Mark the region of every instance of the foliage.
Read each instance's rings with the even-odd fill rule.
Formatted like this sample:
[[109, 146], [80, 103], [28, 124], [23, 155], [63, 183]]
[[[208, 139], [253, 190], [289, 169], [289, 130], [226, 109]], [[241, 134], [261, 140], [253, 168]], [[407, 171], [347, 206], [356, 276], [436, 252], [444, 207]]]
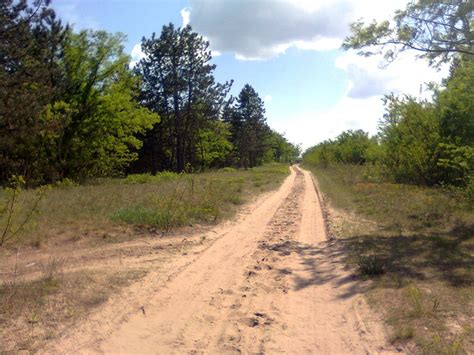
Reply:
[[63, 60], [65, 69], [64, 85], [65, 89], [60, 101], [53, 104], [48, 111], [51, 120], [57, 119], [63, 121], [63, 131], [57, 141], [57, 158], [61, 175], [71, 177], [106, 176], [122, 170], [137, 157], [136, 150], [141, 147], [141, 142], [137, 137], [158, 122], [158, 117], [139, 105], [133, 98], [138, 92], [139, 79], [127, 68], [129, 57], [124, 54], [122, 44], [124, 37], [120, 34], [110, 35], [102, 31], [83, 31], [78, 34], [69, 33], [65, 46], [65, 55]]
[[207, 169], [225, 165], [228, 156], [233, 149], [233, 145], [229, 140], [231, 135], [228, 124], [218, 120], [208, 122], [208, 127], [200, 130], [197, 135], [197, 142], [196, 146], [197, 152], [197, 161], [203, 171]]
[[239, 167], [250, 168], [261, 164], [265, 162], [275, 161], [288, 163], [295, 160], [300, 155], [300, 150], [298, 146], [292, 144], [282, 135], [272, 130], [266, 123], [265, 110], [263, 101], [255, 90], [251, 85], [247, 84], [241, 90], [237, 99], [228, 103], [224, 109], [223, 116], [224, 121], [229, 124], [231, 135], [230, 139], [234, 147], [233, 156], [234, 163]]
[[[135, 72], [142, 77], [143, 83], [141, 87], [140, 100], [146, 107], [160, 115], [162, 119], [144, 138], [145, 144], [141, 152], [139, 161], [135, 166], [135, 170], [144, 171], [173, 170], [179, 172], [184, 171], [189, 164], [193, 167], [209, 164], [214, 159], [203, 155], [203, 150], [216, 148], [215, 134], [212, 148], [203, 146], [203, 135], [214, 133], [222, 133], [222, 126], [210, 122], [219, 119], [221, 109], [232, 82], [221, 84], [215, 82], [213, 75], [215, 65], [210, 63], [212, 58], [209, 49], [209, 44], [189, 26], [182, 28], [175, 28], [173, 23], [163, 27], [160, 37], [153, 34], [150, 39], [142, 38], [142, 50], [146, 56], [136, 65]], [[226, 150], [229, 146], [222, 141], [226, 136], [221, 134], [217, 139], [219, 148]]]
[[407, 50], [413, 50], [418, 52], [420, 57], [428, 58], [432, 64], [437, 65], [448, 62], [453, 58], [461, 54], [474, 56], [474, 43], [473, 20], [474, 6], [472, 1], [460, 0], [449, 1], [441, 0], [417, 0], [407, 4], [406, 9], [396, 11], [391, 21], [386, 20], [381, 22], [373, 21], [367, 25], [362, 19], [351, 25], [352, 35], [346, 38], [343, 44], [343, 49], [358, 49], [360, 54], [367, 56], [383, 53], [386, 60], [393, 61], [399, 52]]
[[384, 99], [386, 112], [380, 122], [378, 136], [371, 138], [363, 131], [345, 131], [335, 139], [321, 143], [307, 150], [304, 154], [305, 163], [326, 167], [332, 164], [365, 164], [367, 168], [367, 177], [376, 175], [380, 178], [395, 182], [430, 186], [435, 185], [449, 185], [465, 187], [467, 196], [474, 173], [474, 80], [474, 60], [468, 58], [456, 62], [452, 67], [450, 76], [444, 82], [444, 87], [436, 90], [433, 101], [419, 100], [410, 96], [386, 95]]
[[266, 142], [269, 137], [270, 130], [266, 123], [265, 110], [263, 101], [253, 87], [248, 84], [246, 84], [241, 91], [234, 105], [226, 107], [224, 119], [230, 124], [232, 136], [232, 141], [236, 149], [235, 151], [239, 165], [246, 168], [253, 167], [262, 163], [266, 148]]
[[375, 255], [361, 255], [358, 259], [357, 264], [359, 271], [362, 275], [371, 277], [372, 276], [376, 276], [380, 275], [384, 273], [384, 264], [382, 260]]
[[22, 175], [27, 182], [45, 175], [48, 168], [48, 157], [46, 149], [39, 149], [46, 145], [45, 137], [56, 134], [59, 128], [55, 122], [50, 121], [43, 116], [44, 108], [58, 92], [56, 84], [60, 76], [60, 68], [58, 61], [62, 55], [62, 43], [66, 31], [49, 6], [49, 1], [34, 0], [31, 8], [27, 1], [4, 0], [0, 4], [0, 167], [0, 183], [6, 183], [12, 175]]
[[440, 142], [439, 125], [433, 105], [427, 102], [419, 102], [411, 97], [399, 98], [389, 94], [385, 99], [387, 112], [380, 124], [381, 143], [384, 149], [383, 164], [389, 175], [397, 182], [413, 183], [423, 185], [432, 185], [436, 182], [437, 156], [437, 147]]
[[[121, 175], [126, 172], [151, 173], [166, 170], [181, 172], [219, 168], [236, 163], [234, 153], [237, 148], [231, 126], [223, 121], [224, 107], [231, 105], [227, 96], [233, 82], [216, 83], [213, 74], [216, 67], [211, 61], [209, 43], [189, 26], [178, 28], [171, 24], [164, 26], [160, 35], [142, 39], [143, 59], [131, 70], [129, 57], [124, 52], [125, 35], [88, 30], [76, 32], [68, 25], [64, 26], [57, 18], [48, 0], [5, 0], [0, 3], [0, 121], [0, 184], [4, 185], [12, 175], [22, 175], [29, 187], [60, 181], [83, 181], [88, 178]], [[247, 127], [245, 136], [250, 140], [251, 167], [272, 160], [285, 161], [296, 152], [286, 140], [263, 124], [259, 129]], [[259, 108], [264, 113], [263, 103], [260, 99]]]
[[349, 130], [342, 133], [333, 140], [326, 141], [308, 149], [303, 156], [305, 162], [326, 167], [331, 164], [335, 163], [352, 164], [359, 165], [368, 162], [374, 162], [380, 154], [378, 151], [379, 147], [377, 140], [373, 138], [369, 138], [368, 133], [361, 130], [355, 131]]
[[124, 35], [111, 35], [101, 31], [85, 31], [75, 34], [68, 26], [64, 27], [49, 6], [49, 1], [33, 1], [29, 7], [29, 2], [8, 0], [0, 4], [0, 80], [2, 84], [0, 88], [0, 182], [4, 183], [13, 175], [22, 175], [29, 185], [65, 179], [80, 179], [91, 176], [102, 176], [120, 172], [137, 156], [136, 151], [143, 144], [136, 138], [158, 121], [158, 117], [139, 105], [135, 98], [138, 92], [139, 80], [128, 68], [129, 57], [123, 53]]

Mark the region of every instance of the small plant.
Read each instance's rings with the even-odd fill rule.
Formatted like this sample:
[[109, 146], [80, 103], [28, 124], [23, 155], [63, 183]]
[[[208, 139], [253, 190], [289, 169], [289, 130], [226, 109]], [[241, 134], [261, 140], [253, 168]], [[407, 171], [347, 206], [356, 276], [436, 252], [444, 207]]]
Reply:
[[460, 354], [464, 353], [463, 348], [463, 344], [465, 336], [465, 333], [458, 335], [453, 340], [449, 340], [442, 337], [438, 334], [435, 335], [431, 341], [427, 344], [425, 346], [429, 353], [435, 354], [454, 355]]
[[30, 317], [28, 321], [31, 324], [35, 324], [39, 322], [39, 316], [34, 312], [33, 312]]
[[365, 256], [363, 255], [358, 257], [357, 265], [361, 274], [365, 276], [377, 276], [383, 274], [385, 271], [385, 267], [383, 262], [378, 256], [374, 255], [369, 255]]
[[235, 172], [236, 170], [235, 168], [229, 167], [225, 167], [221, 169], [219, 169], [219, 172]]
[[131, 174], [126, 177], [125, 180], [124, 179], [125, 184], [141, 184], [146, 183], [151, 181], [153, 177], [151, 174], [147, 173], [148, 174]]
[[423, 315], [425, 313], [423, 305], [423, 296], [421, 290], [417, 287], [413, 285], [410, 285], [407, 290], [408, 295], [411, 301], [411, 302], [413, 309], [413, 314], [415, 317], [419, 317]]
[[36, 191], [36, 196], [31, 206], [26, 206], [20, 203], [20, 197], [25, 181], [22, 176], [13, 176], [10, 180], [9, 185], [5, 190], [7, 196], [6, 201], [2, 204], [0, 201], [0, 246], [3, 246], [6, 242], [15, 238], [19, 232], [23, 230], [34, 214], [39, 212], [39, 203], [44, 197], [49, 187], [47, 186], [43, 186]]
[[413, 338], [415, 334], [415, 331], [413, 327], [408, 325], [398, 325], [395, 329], [393, 336], [392, 335], [391, 340], [392, 342], [401, 341], [405, 341]]
[[52, 280], [58, 275], [62, 272], [62, 270], [64, 263], [64, 259], [55, 257], [50, 257], [48, 261], [44, 264], [42, 265], [42, 269], [43, 279], [46, 280]]
[[61, 180], [56, 182], [54, 185], [55, 187], [60, 188], [64, 188], [75, 187], [79, 185], [74, 181], [73, 180], [68, 178], [65, 178]]

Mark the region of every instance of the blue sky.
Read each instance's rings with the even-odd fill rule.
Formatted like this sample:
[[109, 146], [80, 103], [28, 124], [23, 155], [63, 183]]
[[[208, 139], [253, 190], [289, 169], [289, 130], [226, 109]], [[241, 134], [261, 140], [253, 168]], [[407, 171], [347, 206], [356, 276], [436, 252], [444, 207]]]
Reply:
[[163, 25], [171, 22], [179, 26], [189, 22], [194, 29], [210, 41], [216, 66], [215, 76], [218, 81], [234, 80], [232, 94], [236, 95], [246, 82], [251, 84], [265, 100], [268, 122], [271, 127], [286, 135], [293, 143], [300, 143], [306, 148], [328, 138], [332, 138], [346, 129], [363, 129], [373, 134], [383, 113], [382, 95], [390, 92], [420, 95], [420, 84], [429, 81], [439, 81], [445, 74], [447, 70], [436, 71], [428, 67], [426, 62], [415, 60], [413, 54], [408, 53], [387, 68], [380, 68], [380, 58], [362, 58], [351, 52], [344, 52], [339, 49], [342, 40], [349, 32], [349, 23], [361, 17], [381, 19], [389, 18], [395, 9], [404, 7], [406, 0], [393, 0], [389, 2], [375, 0], [54, 0], [53, 6], [62, 19], [73, 24], [76, 30], [87, 28], [126, 33], [128, 40], [126, 50], [136, 61], [140, 56], [139, 44], [142, 36], [149, 37], [153, 32], [160, 33]]

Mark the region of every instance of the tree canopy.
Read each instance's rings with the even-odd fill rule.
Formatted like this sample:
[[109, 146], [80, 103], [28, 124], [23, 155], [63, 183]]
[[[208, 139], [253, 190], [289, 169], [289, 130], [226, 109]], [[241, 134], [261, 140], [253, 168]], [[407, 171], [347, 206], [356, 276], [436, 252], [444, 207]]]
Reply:
[[473, 18], [474, 10], [474, 3], [469, 0], [417, 0], [408, 4], [404, 10], [399, 10], [395, 12], [393, 19], [379, 22], [375, 21], [367, 23], [363, 20], [359, 20], [351, 25], [352, 35], [346, 38], [343, 44], [343, 49], [355, 49], [360, 50], [360, 54], [367, 56], [382, 53], [387, 61], [393, 61], [400, 52], [407, 50], [415, 50], [420, 57], [428, 58], [431, 64], [437, 65], [448, 62], [455, 56], [464, 55], [474, 56], [474, 22]]

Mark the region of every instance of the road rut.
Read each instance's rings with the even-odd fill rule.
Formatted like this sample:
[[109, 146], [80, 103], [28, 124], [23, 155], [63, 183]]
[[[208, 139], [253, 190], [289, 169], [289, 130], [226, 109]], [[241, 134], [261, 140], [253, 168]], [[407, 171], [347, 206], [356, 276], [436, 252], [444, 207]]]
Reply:
[[[319, 199], [310, 173], [298, 167], [292, 167], [291, 174], [279, 189], [258, 199], [235, 224], [222, 226], [215, 231], [220, 236], [212, 245], [186, 266], [175, 260], [178, 272], [159, 288], [155, 286], [152, 292], [130, 292], [134, 297], [147, 299], [133, 300], [134, 304], [146, 304], [146, 308], [129, 315], [116, 325], [81, 327], [81, 332], [69, 334], [52, 346], [51, 351], [93, 353], [234, 353], [343, 354], [391, 353], [380, 319], [370, 311], [358, 289], [358, 280], [345, 268], [341, 259], [343, 255], [336, 242], [328, 240]], [[102, 313], [103, 318], [122, 310], [110, 308]]]

